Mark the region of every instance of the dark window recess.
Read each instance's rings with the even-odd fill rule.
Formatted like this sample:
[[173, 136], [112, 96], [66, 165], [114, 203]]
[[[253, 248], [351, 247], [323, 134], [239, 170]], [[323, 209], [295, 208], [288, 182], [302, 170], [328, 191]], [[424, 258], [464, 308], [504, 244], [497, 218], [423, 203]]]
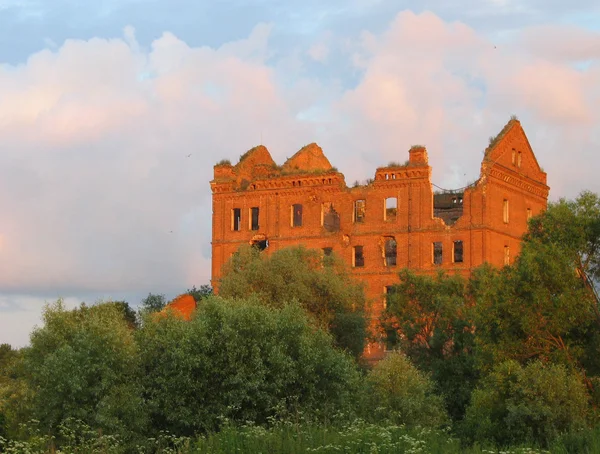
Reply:
[[364, 261], [363, 246], [355, 246], [354, 249], [354, 266], [357, 267], [364, 267]]
[[269, 242], [267, 238], [263, 235], [256, 235], [251, 241], [252, 246], [256, 248], [260, 251], [262, 251], [269, 247]]
[[433, 263], [437, 265], [443, 264], [442, 263], [442, 243], [440, 242], [434, 242], [433, 245]]
[[241, 209], [239, 208], [234, 208], [232, 211], [232, 218], [233, 216], [232, 223], [232, 230], [237, 231], [239, 231], [241, 227]]
[[454, 241], [454, 263], [462, 263], [463, 261], [463, 241]]
[[397, 258], [397, 244], [395, 239], [391, 237], [387, 237], [385, 241], [385, 263], [388, 267], [392, 266], [396, 266]]
[[323, 250], [324, 256], [331, 256], [333, 252], [331, 247], [324, 247]]
[[356, 223], [360, 223], [364, 222], [365, 217], [366, 201], [364, 200], [357, 200], [355, 201], [354, 212], [354, 220]]
[[399, 342], [397, 330], [386, 330], [385, 341], [385, 351], [392, 351], [397, 347]]
[[295, 227], [299, 227], [302, 226], [302, 208], [303, 208], [301, 204], [294, 204], [293, 207], [293, 221], [292, 225]]
[[259, 208], [257, 207], [252, 207], [251, 210], [251, 230], [259, 230]]
[[339, 231], [340, 227], [340, 218], [339, 213], [335, 211], [332, 203], [327, 206], [322, 207], [324, 211], [323, 214], [323, 227], [329, 232], [335, 232]]
[[446, 192], [434, 194], [434, 217], [441, 218], [446, 225], [453, 225], [463, 214], [463, 192]]

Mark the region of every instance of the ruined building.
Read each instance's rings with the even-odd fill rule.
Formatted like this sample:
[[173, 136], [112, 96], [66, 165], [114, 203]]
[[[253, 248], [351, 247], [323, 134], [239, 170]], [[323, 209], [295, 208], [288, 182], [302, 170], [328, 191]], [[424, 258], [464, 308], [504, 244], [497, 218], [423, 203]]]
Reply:
[[[491, 142], [484, 155], [479, 180], [458, 191], [435, 193], [430, 179], [431, 173], [426, 148], [413, 145], [406, 163], [377, 168], [370, 184], [348, 187], [342, 174], [333, 167], [316, 144], [306, 145], [279, 167], [264, 146], [255, 147], [242, 156], [236, 166], [224, 161], [214, 166], [214, 178], [211, 182], [213, 196], [212, 247], [212, 284], [217, 292], [222, 266], [242, 243], [251, 243], [267, 252], [298, 244], [321, 249], [325, 255], [334, 251], [351, 266], [355, 276], [365, 282], [373, 317], [377, 317], [384, 306], [387, 287], [398, 282], [397, 271], [404, 267], [428, 273], [441, 269], [464, 274], [485, 262], [498, 266], [511, 263], [519, 252], [521, 237], [527, 228], [527, 219], [545, 209], [549, 190], [545, 173], [540, 167], [519, 121], [513, 118]], [[367, 353], [371, 357], [381, 356], [383, 347], [371, 345]]]

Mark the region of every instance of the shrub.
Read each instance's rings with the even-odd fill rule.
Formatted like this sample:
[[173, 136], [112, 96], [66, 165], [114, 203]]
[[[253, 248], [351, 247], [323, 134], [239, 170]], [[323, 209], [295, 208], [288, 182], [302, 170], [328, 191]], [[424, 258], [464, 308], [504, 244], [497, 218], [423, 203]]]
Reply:
[[567, 371], [563, 365], [542, 364], [539, 360], [524, 367], [512, 360], [500, 364], [482, 382], [481, 386], [473, 392], [471, 404], [467, 410], [464, 426], [465, 433], [471, 441], [493, 441], [499, 445], [507, 445], [528, 442], [536, 443], [545, 446], [559, 435], [571, 431], [575, 431], [586, 426], [586, 417], [589, 399], [584, 386], [580, 379]]
[[154, 430], [166, 430], [178, 436], [219, 429], [224, 421], [266, 423], [273, 418], [296, 416], [302, 414], [307, 417], [325, 416], [343, 408], [349, 403], [358, 383], [358, 374], [351, 357], [333, 348], [331, 335], [316, 328], [298, 305], [286, 305], [280, 308], [266, 307], [255, 298], [251, 300], [229, 300], [218, 297], [209, 297], [200, 304], [191, 320], [186, 321], [170, 316], [148, 323], [137, 333], [145, 369], [143, 383]]
[[363, 410], [367, 419], [388, 420], [393, 423], [402, 424], [409, 426], [440, 427], [448, 423], [448, 417], [444, 409], [443, 399], [433, 393], [433, 382], [424, 374], [413, 366], [409, 360], [403, 353], [394, 352], [376, 364], [366, 377], [366, 383]]
[[133, 334], [119, 307], [113, 304], [101, 304], [89, 307], [83, 304], [75, 310], [66, 310], [60, 300], [55, 304], [47, 306], [43, 313], [44, 326], [35, 330], [31, 335], [31, 346], [23, 350], [24, 364], [24, 380], [33, 393], [30, 405], [31, 416], [40, 422], [40, 431], [55, 435], [60, 425], [69, 418], [74, 418], [98, 430], [111, 434], [119, 434], [126, 440], [143, 430], [145, 418], [138, 386], [138, 356]]

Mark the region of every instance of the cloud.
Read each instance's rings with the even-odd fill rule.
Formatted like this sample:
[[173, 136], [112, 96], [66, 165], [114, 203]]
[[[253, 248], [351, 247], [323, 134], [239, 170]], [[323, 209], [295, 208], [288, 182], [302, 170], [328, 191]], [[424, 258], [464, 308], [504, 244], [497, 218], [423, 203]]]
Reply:
[[[0, 342], [11, 341], [8, 325], [32, 323], [42, 302], [60, 296], [82, 300], [97, 294], [105, 298], [138, 297], [151, 292], [174, 294], [208, 281], [210, 271], [211, 197], [209, 184], [214, 163], [226, 157], [235, 162], [240, 154], [263, 140], [279, 164], [305, 144], [317, 141], [335, 166], [345, 173], [347, 182], [372, 177], [375, 168], [392, 160], [404, 162], [413, 143], [428, 146], [435, 184], [456, 188], [478, 177], [481, 158], [489, 136], [497, 134], [512, 113], [519, 116], [540, 163], [548, 173], [552, 197], [573, 196], [585, 188], [600, 192], [595, 172], [600, 135], [600, 74], [595, 33], [573, 28], [531, 27], [517, 31], [501, 45], [462, 21], [449, 21], [434, 13], [403, 11], [392, 17], [385, 29], [346, 33], [333, 32], [324, 39], [327, 52], [307, 42], [283, 53], [273, 38], [278, 22], [260, 23], [244, 38], [213, 47], [192, 44], [168, 30], [147, 45], [138, 42], [137, 31], [128, 26], [120, 38], [69, 39], [55, 48], [32, 53], [22, 64], [0, 65], [0, 287], [11, 302], [0, 318]], [[552, 43], [559, 34], [577, 46], [576, 52]]]

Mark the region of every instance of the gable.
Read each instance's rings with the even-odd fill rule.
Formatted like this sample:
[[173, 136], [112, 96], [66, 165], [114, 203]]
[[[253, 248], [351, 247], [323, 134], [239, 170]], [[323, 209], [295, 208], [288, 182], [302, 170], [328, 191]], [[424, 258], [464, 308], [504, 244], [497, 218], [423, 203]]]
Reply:
[[283, 168], [284, 171], [302, 171], [306, 172], [317, 171], [330, 171], [332, 167], [329, 161], [325, 156], [321, 148], [315, 143], [311, 143], [300, 150], [296, 153], [284, 163]]
[[511, 119], [500, 132], [491, 142], [485, 153], [484, 163], [487, 164], [488, 168], [499, 166], [518, 173], [535, 181], [546, 183], [546, 174], [541, 168], [525, 133], [519, 121], [515, 119]]

